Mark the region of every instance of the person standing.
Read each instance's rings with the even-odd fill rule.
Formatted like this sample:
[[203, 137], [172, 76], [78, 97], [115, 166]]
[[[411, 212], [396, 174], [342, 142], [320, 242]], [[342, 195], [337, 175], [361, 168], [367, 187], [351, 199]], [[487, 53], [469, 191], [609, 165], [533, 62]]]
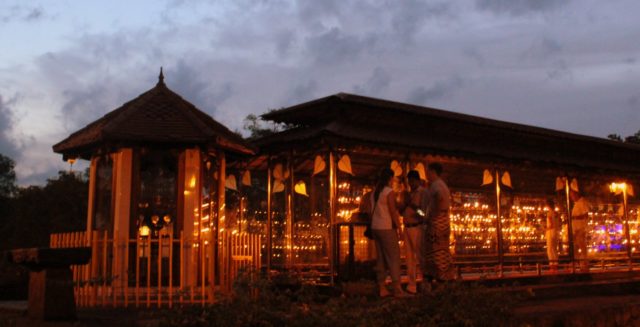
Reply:
[[571, 190], [570, 196], [574, 204], [571, 213], [571, 217], [573, 236], [573, 243], [574, 260], [578, 262], [582, 272], [588, 272], [589, 268], [586, 235], [586, 230], [589, 208], [590, 207], [588, 202], [583, 195], [583, 194], [574, 190]]
[[559, 217], [555, 210], [555, 204], [553, 199], [547, 199], [547, 203], [546, 208], [547, 211], [546, 216], [546, 238], [547, 252], [549, 263], [549, 267], [552, 273], [557, 272], [558, 266], [558, 234], [560, 230], [561, 226]]
[[400, 274], [401, 274], [400, 263], [400, 253], [398, 231], [400, 224], [399, 214], [396, 207], [396, 195], [392, 188], [394, 172], [389, 169], [383, 169], [380, 174], [376, 187], [373, 193], [373, 202], [374, 202], [371, 225], [372, 233], [376, 246], [376, 274], [379, 287], [379, 296], [384, 297], [391, 295], [385, 284], [387, 273], [391, 276], [393, 292], [394, 297], [406, 297], [407, 295], [401, 287]]
[[403, 212], [404, 234], [405, 241], [407, 272], [409, 280], [406, 291], [413, 294], [417, 293], [418, 264], [420, 264], [420, 269], [425, 270], [422, 250], [423, 228], [429, 203], [428, 190], [421, 186], [420, 174], [416, 170], [411, 170], [407, 175], [407, 180], [409, 185], [410, 191], [408, 195], [408, 203]]
[[441, 178], [443, 168], [441, 164], [437, 163], [428, 164], [427, 175], [430, 184], [429, 189], [430, 198], [429, 205], [428, 221], [424, 247], [426, 247], [426, 271], [429, 276], [439, 282], [455, 279], [455, 275], [453, 267], [453, 260], [450, 251], [450, 219], [449, 215], [450, 203], [450, 192], [448, 187]]

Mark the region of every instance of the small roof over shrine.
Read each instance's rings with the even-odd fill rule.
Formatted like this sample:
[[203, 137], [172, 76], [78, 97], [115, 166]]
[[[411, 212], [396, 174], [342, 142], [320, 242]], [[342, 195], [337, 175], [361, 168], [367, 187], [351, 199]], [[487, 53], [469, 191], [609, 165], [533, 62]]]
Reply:
[[227, 128], [168, 88], [164, 82], [164, 77], [161, 69], [158, 82], [155, 87], [142, 94], [76, 132], [52, 147], [55, 152], [63, 154], [65, 159], [78, 157], [88, 159], [100, 148], [114, 148], [139, 145], [182, 146], [200, 146], [204, 148], [219, 148], [239, 154], [253, 154], [253, 149], [238, 134], [234, 133]]

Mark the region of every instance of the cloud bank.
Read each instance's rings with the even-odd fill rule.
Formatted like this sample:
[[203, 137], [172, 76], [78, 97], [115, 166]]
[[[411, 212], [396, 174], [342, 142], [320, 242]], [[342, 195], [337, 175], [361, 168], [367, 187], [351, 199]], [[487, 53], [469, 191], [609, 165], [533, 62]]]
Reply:
[[350, 92], [538, 126], [603, 137], [610, 133], [629, 135], [640, 129], [639, 60], [640, 42], [640, 24], [634, 15], [640, 4], [632, 0], [612, 2], [547, 0], [406, 1], [400, 5], [394, 1], [175, 1], [139, 3], [128, 11], [127, 20], [110, 11], [100, 12], [104, 24], [92, 23], [95, 13], [85, 10], [86, 18], [51, 4], [29, 7], [15, 3], [0, 15], [0, 25], [51, 27], [51, 39], [61, 39], [53, 45], [39, 44], [31, 55], [0, 66], [0, 151], [17, 159], [20, 183], [39, 183], [59, 169], [69, 168], [51, 150], [51, 145], [155, 85], [159, 69], [163, 65], [168, 86], [231, 129], [241, 129], [243, 117], [339, 92]]

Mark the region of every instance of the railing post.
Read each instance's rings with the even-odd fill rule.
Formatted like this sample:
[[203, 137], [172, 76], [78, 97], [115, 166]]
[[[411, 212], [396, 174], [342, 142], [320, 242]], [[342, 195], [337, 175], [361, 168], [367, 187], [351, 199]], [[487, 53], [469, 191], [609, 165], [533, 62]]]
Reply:
[[354, 228], [354, 224], [350, 223], [348, 226], [349, 230], [348, 233], [349, 241], [348, 270], [348, 277], [350, 281], [354, 276], [355, 254], [355, 245]]

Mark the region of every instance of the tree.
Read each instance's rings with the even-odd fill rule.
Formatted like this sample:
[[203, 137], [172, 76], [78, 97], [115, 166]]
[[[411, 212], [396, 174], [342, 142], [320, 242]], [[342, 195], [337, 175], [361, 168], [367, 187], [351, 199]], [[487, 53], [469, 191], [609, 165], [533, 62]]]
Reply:
[[[295, 127], [294, 125], [288, 124], [282, 124], [271, 122], [266, 122], [259, 117], [254, 114], [248, 114], [244, 120], [243, 129], [250, 133], [248, 140], [253, 140], [261, 138], [275, 133]], [[273, 112], [276, 109], [272, 109], [267, 112]]]
[[635, 135], [628, 136], [625, 138], [625, 142], [630, 143], [636, 144], [640, 144], [640, 129], [639, 131], [634, 134]]
[[0, 154], [0, 247], [2, 247], [2, 243], [5, 242], [10, 233], [10, 218], [12, 214], [12, 197], [16, 191], [15, 181], [16, 177], [14, 170], [15, 165], [14, 161], [10, 158]]
[[607, 137], [608, 139], [616, 141], [634, 144], [640, 144], [640, 129], [639, 131], [632, 135], [628, 136], [623, 139], [619, 134], [609, 134]]
[[606, 137], [609, 139], [615, 141], [623, 142], [623, 140], [619, 134], [610, 134]]
[[260, 138], [266, 136], [271, 135], [277, 131], [273, 128], [264, 127], [264, 121], [259, 117], [254, 114], [248, 114], [244, 120], [243, 129], [250, 133], [248, 139], [252, 140]]
[[0, 241], [0, 248], [10, 248], [48, 246], [50, 233], [84, 230], [86, 226], [86, 218], [88, 202], [88, 183], [81, 173], [59, 171], [57, 178], [48, 179], [45, 187], [31, 186], [24, 188], [19, 188], [12, 199], [12, 211], [2, 231], [4, 236]]
[[8, 198], [12, 196], [16, 189], [15, 183], [16, 177], [14, 169], [15, 167], [15, 162], [10, 158], [1, 154], [0, 155], [0, 197]]

